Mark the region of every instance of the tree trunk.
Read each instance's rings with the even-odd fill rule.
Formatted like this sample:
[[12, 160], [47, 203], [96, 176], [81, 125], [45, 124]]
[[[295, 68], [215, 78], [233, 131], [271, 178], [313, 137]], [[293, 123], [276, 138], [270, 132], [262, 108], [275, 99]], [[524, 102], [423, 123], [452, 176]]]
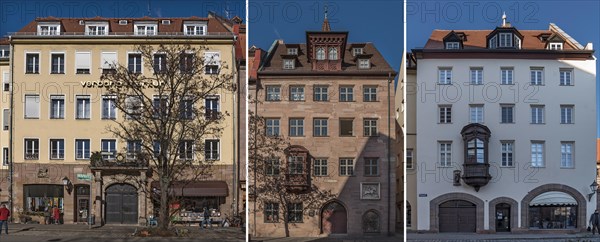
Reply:
[[168, 191], [169, 189], [168, 184], [164, 179], [160, 179], [160, 202], [159, 219], [158, 228], [161, 230], [167, 230], [170, 222], [169, 210], [168, 197]]
[[285, 237], [290, 237], [289, 232], [289, 227], [288, 222], [286, 218], [284, 218], [284, 223], [285, 233]]

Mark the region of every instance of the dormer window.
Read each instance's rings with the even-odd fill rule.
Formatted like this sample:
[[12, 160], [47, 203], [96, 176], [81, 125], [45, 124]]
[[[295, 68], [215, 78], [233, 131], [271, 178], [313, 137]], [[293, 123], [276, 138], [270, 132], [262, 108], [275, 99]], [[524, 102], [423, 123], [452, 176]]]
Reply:
[[108, 23], [87, 23], [86, 26], [85, 31], [86, 29], [86, 35], [108, 35]]
[[563, 43], [549, 43], [548, 48], [550, 50], [562, 50], [563, 48]]
[[207, 31], [207, 26], [206, 22], [186, 22], [188, 23], [184, 23], [184, 27], [185, 35], [206, 35]]
[[126, 20], [119, 20], [119, 25], [127, 25], [128, 21]]
[[58, 23], [48, 23], [46, 24], [39, 24], [38, 27], [38, 35], [60, 35], [60, 24]]
[[358, 64], [359, 62], [358, 68], [361, 69], [370, 69], [370, 60], [368, 59], [358, 59]]
[[446, 42], [446, 49], [460, 49], [460, 43], [458, 42]]
[[135, 31], [135, 35], [156, 35], [157, 29], [157, 24], [155, 23], [136, 23], [134, 27]]
[[325, 60], [325, 48], [323, 47], [318, 47], [316, 51], [316, 59], [319, 60]]
[[288, 48], [287, 50], [287, 54], [290, 55], [298, 55], [298, 49], [296, 48]]
[[295, 69], [295, 60], [293, 59], [284, 59], [283, 62], [283, 69]]
[[333, 47], [330, 47], [329, 50], [329, 60], [337, 60], [338, 58], [338, 53], [337, 48]]
[[353, 53], [353, 56], [359, 55], [363, 54], [363, 48], [353, 48], [352, 55]]
[[512, 33], [499, 33], [499, 46], [500, 48], [513, 47], [513, 37]]

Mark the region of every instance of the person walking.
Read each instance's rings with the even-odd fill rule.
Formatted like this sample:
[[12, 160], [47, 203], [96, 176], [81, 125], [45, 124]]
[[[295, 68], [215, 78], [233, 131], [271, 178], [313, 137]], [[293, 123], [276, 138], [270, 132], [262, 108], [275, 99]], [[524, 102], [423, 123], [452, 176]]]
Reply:
[[52, 213], [51, 208], [47, 207], [46, 207], [44, 213], [45, 219], [44, 223], [47, 225], [51, 224], [52, 223], [51, 220], [52, 222], [51, 216], [52, 218]]
[[52, 214], [52, 218], [53, 218], [55, 224], [60, 224], [60, 210], [57, 206], [53, 206]]
[[205, 207], [204, 206], [203, 216], [203, 220], [201, 226], [202, 229], [206, 228], [204, 226], [206, 223], [207, 227], [210, 226], [210, 214], [209, 210]]
[[598, 227], [600, 224], [600, 215], [598, 209], [596, 209], [594, 213], [591, 215], [590, 220], [589, 222], [592, 227], [591, 230], [594, 236], [597, 230], [600, 235], [600, 230], [599, 232]]
[[5, 229], [5, 233], [8, 234], [8, 219], [10, 216], [10, 210], [6, 208], [6, 204], [2, 204], [0, 208], [0, 235], [2, 231], [2, 229], [3, 225]]

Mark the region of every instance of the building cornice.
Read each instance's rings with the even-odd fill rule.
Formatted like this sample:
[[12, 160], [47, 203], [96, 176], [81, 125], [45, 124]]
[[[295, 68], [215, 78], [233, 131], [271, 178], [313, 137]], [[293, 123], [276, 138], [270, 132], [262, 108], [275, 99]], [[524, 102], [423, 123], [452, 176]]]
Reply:
[[518, 50], [514, 49], [466, 49], [456, 50], [434, 49], [412, 49], [412, 51], [415, 55], [417, 59], [560, 59], [583, 60], [592, 60], [594, 51], [592, 50], [562, 50], [558, 51], [554, 50], [527, 50], [522, 49]]

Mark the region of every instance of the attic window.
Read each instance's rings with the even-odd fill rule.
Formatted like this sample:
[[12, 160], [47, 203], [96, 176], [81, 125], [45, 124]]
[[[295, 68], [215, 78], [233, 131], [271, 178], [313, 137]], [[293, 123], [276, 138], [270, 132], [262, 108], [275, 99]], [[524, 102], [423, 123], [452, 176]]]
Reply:
[[51, 23], [49, 24], [39, 24], [38, 27], [38, 35], [60, 35], [60, 24], [56, 23]]
[[295, 69], [295, 60], [293, 59], [284, 59], [283, 62], [283, 69]]
[[555, 43], [549, 43], [548, 48], [548, 49], [553, 50], [562, 50], [563, 48], [563, 43], [557, 42], [553, 42]]
[[509, 47], [513, 47], [513, 38], [512, 33], [499, 33], [499, 43], [498, 47], [503, 48]]
[[290, 55], [298, 55], [298, 49], [296, 48], [288, 48], [287, 50], [287, 54]]
[[127, 25], [128, 21], [126, 20], [119, 20], [119, 25]]
[[358, 62], [358, 68], [361, 69], [370, 69], [370, 60], [368, 59], [359, 59]]
[[354, 56], [358, 55], [363, 54], [363, 48], [353, 48], [352, 55], [353, 53], [353, 57]]
[[460, 49], [460, 43], [458, 42], [446, 42], [446, 49]]
[[163, 20], [160, 22], [164, 25], [170, 25], [171, 23], [171, 21], [169, 20]]
[[79, 25], [84, 25], [85, 24], [84, 20], [80, 20], [79, 23]]

